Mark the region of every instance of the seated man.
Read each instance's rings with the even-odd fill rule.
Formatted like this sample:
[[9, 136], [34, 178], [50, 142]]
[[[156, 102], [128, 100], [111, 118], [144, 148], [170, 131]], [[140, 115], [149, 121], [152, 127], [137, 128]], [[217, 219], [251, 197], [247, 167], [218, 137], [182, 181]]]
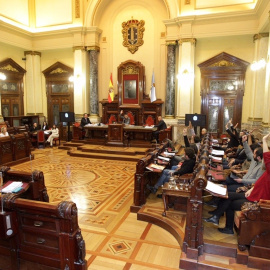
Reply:
[[120, 118], [123, 120], [122, 123], [125, 124], [129, 125], [130, 123], [130, 119], [127, 114], [126, 115], [125, 113], [123, 117], [123, 110], [121, 110], [120, 113]]
[[33, 125], [30, 129], [30, 132], [37, 132], [39, 129], [38, 125], [36, 124], [38, 123], [33, 123]]
[[158, 188], [164, 184], [164, 183], [168, 182], [170, 177], [173, 176], [179, 175], [180, 176], [188, 173], [192, 173], [196, 162], [196, 159], [195, 152], [192, 148], [188, 147], [183, 151], [185, 152], [184, 156], [184, 160], [182, 164], [180, 162], [179, 166], [173, 166], [171, 170], [165, 169], [155, 185], [153, 187], [148, 185], [147, 186], [148, 189], [154, 194], [157, 192]]
[[158, 130], [153, 132], [153, 136], [154, 140], [152, 141], [157, 141], [155, 142], [159, 143], [159, 134], [161, 130], [165, 130], [167, 127], [166, 123], [165, 122], [160, 115], [159, 117], [158, 115], [158, 122], [159, 120], [158, 124], [153, 126], [154, 127], [158, 128], [156, 129]]
[[[88, 124], [91, 124], [91, 122], [89, 118], [88, 119], [88, 114], [86, 113], [84, 113], [84, 115], [82, 119], [81, 120], [81, 124], [80, 124], [82, 128], [83, 131], [85, 131], [84, 126]], [[90, 136], [88, 134], [88, 130], [86, 130], [85, 138], [86, 137]]]

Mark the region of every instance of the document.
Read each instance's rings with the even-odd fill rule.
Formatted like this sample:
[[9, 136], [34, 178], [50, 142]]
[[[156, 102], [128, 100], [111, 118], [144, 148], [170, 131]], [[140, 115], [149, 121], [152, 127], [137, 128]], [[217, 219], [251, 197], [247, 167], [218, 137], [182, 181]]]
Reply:
[[207, 186], [206, 184], [205, 190], [209, 191], [211, 194], [211, 192], [217, 194], [217, 195], [226, 196], [227, 192], [227, 188], [224, 187], [214, 183], [210, 181], [207, 181]]
[[148, 170], [155, 171], [163, 171], [165, 167], [165, 166], [152, 163], [150, 165], [146, 167]]
[[165, 160], [166, 161], [170, 161], [170, 158], [159, 156], [158, 155], [158, 159]]
[[6, 187], [2, 189], [2, 192], [5, 193], [12, 193], [14, 190], [23, 186], [23, 183], [21, 182], [13, 182]]
[[223, 156], [224, 154], [224, 150], [217, 150], [213, 149], [211, 153], [213, 155]]
[[209, 156], [210, 158], [220, 161], [222, 160], [222, 157], [217, 157], [210, 155]]

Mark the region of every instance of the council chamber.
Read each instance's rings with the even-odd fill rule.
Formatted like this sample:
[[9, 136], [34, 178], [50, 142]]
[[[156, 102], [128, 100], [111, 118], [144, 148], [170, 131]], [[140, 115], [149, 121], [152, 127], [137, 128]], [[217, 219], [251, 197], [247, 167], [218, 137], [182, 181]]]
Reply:
[[193, 0], [125, 0], [73, 0], [0, 1], [1, 38], [0, 45], [0, 177], [1, 181], [0, 246], [0, 269], [49, 269], [150, 269], [270, 269], [270, 245], [269, 216], [270, 202], [268, 153], [269, 147], [270, 116], [269, 19], [270, 4], [268, 0], [235, 0], [225, 1]]

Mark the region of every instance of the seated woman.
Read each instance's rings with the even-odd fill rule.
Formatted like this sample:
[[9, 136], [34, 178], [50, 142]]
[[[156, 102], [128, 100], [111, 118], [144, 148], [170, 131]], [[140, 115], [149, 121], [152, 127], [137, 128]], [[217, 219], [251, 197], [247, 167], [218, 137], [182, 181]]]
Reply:
[[270, 136], [270, 133], [263, 137], [263, 155], [264, 161], [266, 168], [266, 170], [260, 178], [256, 182], [253, 188], [244, 193], [228, 192], [228, 199], [224, 199], [220, 200], [219, 204], [217, 209], [212, 212], [214, 214], [211, 218], [203, 219], [207, 222], [210, 222], [218, 226], [220, 217], [226, 212], [226, 224], [225, 228], [217, 228], [220, 232], [228, 234], [233, 234], [234, 215], [234, 211], [238, 211], [241, 210], [241, 207], [244, 202], [257, 202], [261, 199], [270, 200], [270, 152], [267, 144], [267, 140]]
[[59, 136], [59, 130], [54, 123], [52, 130], [51, 128], [51, 133], [52, 131], [51, 135], [48, 137], [47, 142], [48, 143], [50, 143], [50, 147], [53, 147], [53, 140], [54, 138], [58, 138]]
[[8, 131], [7, 133], [7, 128], [6, 127], [2, 127], [1, 130], [0, 137], [5, 137], [9, 136]]
[[180, 176], [188, 173], [192, 173], [196, 162], [196, 159], [195, 152], [192, 148], [188, 147], [183, 151], [185, 152], [184, 156], [184, 160], [182, 164], [179, 164], [179, 166], [173, 166], [171, 170], [165, 169], [155, 185], [154, 187], [147, 185], [147, 188], [154, 194], [157, 192], [158, 188], [164, 184], [164, 183], [169, 182], [169, 178], [174, 175], [178, 175]]
[[49, 129], [48, 125], [46, 121], [44, 121], [42, 126], [41, 130], [45, 131]]

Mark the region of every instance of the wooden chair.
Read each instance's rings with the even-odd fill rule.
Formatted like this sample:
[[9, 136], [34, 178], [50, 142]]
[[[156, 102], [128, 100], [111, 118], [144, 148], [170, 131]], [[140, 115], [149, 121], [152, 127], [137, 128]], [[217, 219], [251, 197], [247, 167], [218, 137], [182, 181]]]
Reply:
[[38, 131], [37, 134], [37, 148], [40, 148], [40, 143], [42, 147], [42, 144], [44, 149], [45, 147], [45, 136], [44, 131]]
[[109, 118], [108, 123], [109, 125], [115, 123], [117, 123], [117, 120], [114, 114], [111, 114]]
[[249, 256], [270, 260], [270, 200], [260, 200], [259, 203], [245, 203], [242, 207], [242, 211], [237, 211], [235, 214], [235, 224], [238, 230], [238, 246], [241, 251], [245, 250], [249, 245]]
[[146, 126], [150, 126], [154, 125], [154, 120], [152, 115], [148, 115], [146, 119], [145, 124]]
[[172, 128], [170, 125], [167, 129], [163, 130], [160, 131], [159, 136], [159, 142], [161, 142], [166, 139], [168, 139], [172, 140]]
[[60, 146], [60, 129], [59, 131], [59, 136], [58, 137], [53, 139], [53, 142], [56, 147], [57, 143], [58, 141], [58, 146]]
[[130, 111], [128, 112], [127, 113], [127, 114], [130, 119], [130, 125], [135, 125], [134, 116], [132, 112]]

